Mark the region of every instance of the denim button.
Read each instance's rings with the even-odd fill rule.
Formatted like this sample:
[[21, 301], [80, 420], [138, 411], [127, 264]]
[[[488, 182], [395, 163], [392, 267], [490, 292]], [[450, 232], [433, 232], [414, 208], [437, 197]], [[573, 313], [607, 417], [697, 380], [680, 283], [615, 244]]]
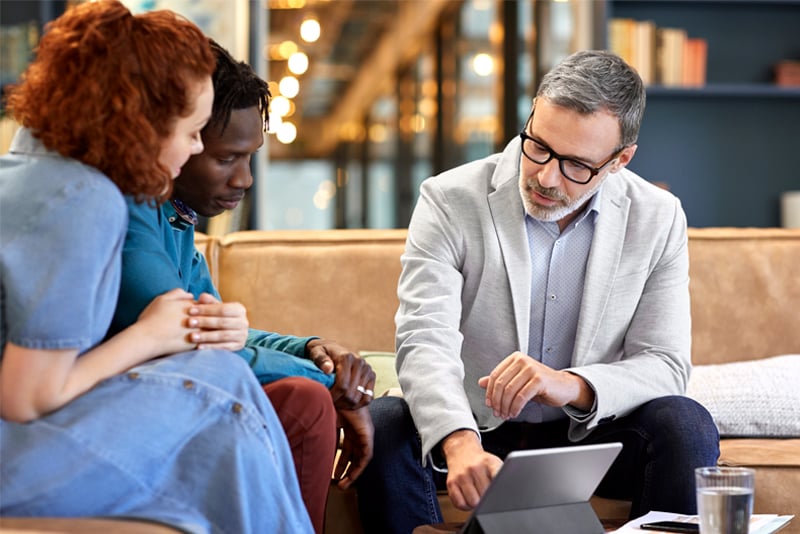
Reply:
[[193, 389], [194, 387], [194, 382], [190, 380], [184, 380], [183, 385], [185, 389]]
[[241, 404], [237, 402], [238, 403], [234, 403], [232, 408], [233, 412], [237, 414], [241, 413], [242, 409], [242, 405]]
[[137, 372], [131, 372], [127, 375], [130, 379], [134, 380], [138, 379], [140, 376], [141, 375]]

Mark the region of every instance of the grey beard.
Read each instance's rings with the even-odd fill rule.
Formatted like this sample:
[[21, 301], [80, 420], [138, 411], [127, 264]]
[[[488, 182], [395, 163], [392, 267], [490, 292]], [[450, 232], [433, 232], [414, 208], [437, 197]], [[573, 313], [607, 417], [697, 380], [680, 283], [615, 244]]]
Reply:
[[[585, 203], [596, 193], [602, 183], [599, 179], [593, 184], [591, 188], [582, 194], [576, 199], [570, 200], [568, 196], [553, 188], [542, 188], [534, 178], [532, 179], [522, 179], [520, 185], [520, 192], [526, 213], [535, 219], [544, 222], [556, 222], [582, 208]], [[537, 192], [554, 200], [562, 202], [562, 204], [549, 208], [538, 205], [531, 200], [529, 194], [529, 190]]]

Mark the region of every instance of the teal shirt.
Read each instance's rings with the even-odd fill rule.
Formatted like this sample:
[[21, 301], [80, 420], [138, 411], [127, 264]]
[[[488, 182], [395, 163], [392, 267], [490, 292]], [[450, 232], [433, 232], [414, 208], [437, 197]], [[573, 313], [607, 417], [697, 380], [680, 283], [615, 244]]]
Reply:
[[[183, 219], [169, 201], [158, 208], [145, 203], [136, 203], [132, 197], [126, 197], [129, 213], [129, 223], [123, 250], [121, 286], [117, 306], [109, 335], [114, 334], [134, 323], [146, 306], [157, 296], [178, 286], [197, 297], [204, 292], [220, 297], [214, 286], [204, 257], [194, 246], [194, 225]], [[260, 383], [265, 384], [289, 376], [306, 376], [330, 388], [334, 381], [334, 374], [326, 375], [305, 357], [305, 346], [313, 337], [299, 337], [250, 329], [245, 348], [236, 353], [248, 362]]]

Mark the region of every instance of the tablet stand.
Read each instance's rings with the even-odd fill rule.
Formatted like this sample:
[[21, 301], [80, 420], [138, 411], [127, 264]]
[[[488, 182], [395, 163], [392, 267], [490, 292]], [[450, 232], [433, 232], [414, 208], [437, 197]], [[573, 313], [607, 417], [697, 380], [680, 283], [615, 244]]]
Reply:
[[479, 513], [471, 518], [461, 530], [461, 534], [552, 534], [558, 532], [574, 534], [603, 534], [605, 530], [588, 501], [579, 503], [565, 504], [533, 508], [486, 513]]

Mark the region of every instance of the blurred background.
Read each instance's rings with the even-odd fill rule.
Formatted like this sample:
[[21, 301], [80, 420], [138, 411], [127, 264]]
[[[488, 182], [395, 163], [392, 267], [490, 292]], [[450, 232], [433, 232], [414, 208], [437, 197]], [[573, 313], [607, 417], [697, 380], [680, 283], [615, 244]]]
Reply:
[[[800, 91], [796, 77], [786, 76], [800, 59], [800, 0], [122, 0], [133, 11], [169, 8], [189, 18], [270, 82], [273, 95], [267, 141], [252, 163], [256, 183], [238, 210], [202, 223], [201, 230], [216, 234], [245, 229], [405, 228], [422, 180], [444, 170], [500, 150], [523, 128], [540, 77], [552, 66], [574, 50], [609, 47], [627, 58], [648, 82], [648, 103], [637, 154], [629, 168], [675, 193], [683, 202], [691, 226], [781, 226], [781, 197], [800, 188]], [[35, 0], [0, 0], [0, 83], [13, 83], [33, 56], [34, 47], [46, 24], [77, 1]], [[15, 124], [3, 116], [0, 149], [5, 152]], [[670, 77], [666, 69], [676, 61], [683, 65], [683, 78]]]

